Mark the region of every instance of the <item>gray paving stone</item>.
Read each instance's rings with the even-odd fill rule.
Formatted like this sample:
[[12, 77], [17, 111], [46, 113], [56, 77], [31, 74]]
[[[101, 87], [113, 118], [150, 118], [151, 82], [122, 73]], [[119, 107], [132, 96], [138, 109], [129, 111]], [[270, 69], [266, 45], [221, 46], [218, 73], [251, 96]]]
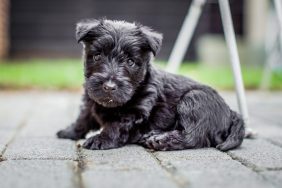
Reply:
[[280, 136], [273, 136], [267, 139], [269, 140], [269, 141], [274, 144], [278, 146], [282, 147], [282, 137]]
[[178, 186], [177, 185], [168, 179], [168, 177], [163, 174], [152, 172], [154, 171], [140, 171], [134, 170], [126, 171], [99, 170], [95, 170], [97, 171], [87, 171], [82, 174], [83, 179], [85, 188], [91, 188], [95, 187], [106, 188], [115, 188], [119, 187], [126, 188], [175, 188]]
[[6, 147], [7, 143], [11, 140], [13, 136], [13, 132], [11, 131], [6, 131], [0, 130], [0, 157], [1, 157], [3, 152]]
[[245, 164], [257, 170], [272, 169], [278, 168], [282, 168], [282, 148], [274, 145], [264, 140], [260, 139], [245, 139], [241, 147], [241, 148], [234, 150], [229, 151], [228, 153]]
[[243, 188], [256, 187], [272, 187], [272, 184], [270, 182], [266, 182], [263, 178], [251, 170], [242, 165], [238, 162], [233, 160], [225, 154], [213, 149], [199, 149], [197, 150], [174, 151], [172, 152], [159, 152], [155, 153], [156, 157], [161, 161], [161, 163], [169, 169], [172, 169], [172, 172], [181, 179], [187, 181], [186, 187], [193, 187], [197, 188], [204, 187], [230, 187], [235, 188], [239, 187]]
[[[12, 130], [16, 130], [20, 125], [20, 124], [24, 123], [26, 114], [13, 115], [13, 113], [12, 111], [6, 112], [1, 114], [0, 117], [0, 130], [8, 130], [8, 129]], [[15, 114], [17, 114], [16, 112]]]
[[[271, 123], [282, 128], [282, 111], [281, 109], [282, 105], [278, 106], [274, 106], [273, 104], [268, 105], [256, 104], [250, 108], [250, 117], [253, 118], [255, 118], [254, 117], [267, 123]], [[260, 107], [263, 106], [263, 108]]]
[[[282, 153], [282, 139], [281, 108], [282, 102], [281, 93], [269, 93], [247, 92], [248, 105], [250, 110], [251, 126], [258, 132], [261, 139], [251, 140], [245, 140], [242, 147], [227, 154], [214, 149], [207, 149], [164, 152], [149, 153], [140, 146], [129, 146], [118, 149], [102, 151], [96, 151], [82, 150], [81, 153], [85, 168], [81, 175], [85, 187], [129, 187], [197, 187], [259, 187], [280, 187], [281, 183]], [[0, 162], [0, 187], [73, 187], [83, 187], [78, 180], [79, 175], [73, 173], [73, 161], [78, 159], [74, 142], [67, 140], [60, 140], [55, 138], [56, 131], [66, 126], [75, 119], [79, 111], [80, 93], [58, 92], [46, 92], [30, 91], [28, 92], [0, 92], [0, 152], [18, 129], [19, 125], [22, 125], [22, 129], [7, 149], [3, 157], [9, 160]], [[224, 97], [233, 109], [237, 109], [236, 97], [234, 92], [223, 92]], [[248, 166], [247, 168], [239, 162], [232, 159], [229, 155]]]
[[216, 161], [210, 160], [212, 161], [206, 161], [200, 162], [192, 161], [183, 165], [186, 167], [179, 167], [177, 168], [183, 176], [187, 178], [190, 183], [190, 187], [196, 187], [194, 188], [205, 187], [230, 187], [234, 188], [241, 187], [239, 188], [259, 187], [263, 188], [268, 187], [272, 187], [271, 183], [266, 181], [260, 176], [251, 170], [244, 167], [240, 164], [230, 160], [226, 161]]
[[282, 172], [281, 170], [279, 171], [269, 171], [261, 172], [262, 175], [278, 187], [281, 187], [282, 183]]
[[3, 188], [48, 188], [52, 187], [57, 188], [68, 188], [77, 187], [77, 183], [74, 177], [74, 171], [73, 173], [74, 166], [74, 162], [70, 161], [60, 161], [52, 160], [54, 161], [36, 160], [7, 160], [9, 161], [4, 161], [0, 163], [0, 187]]
[[[28, 116], [28, 115], [27, 111], [29, 110], [24, 107], [16, 107], [16, 109], [8, 109], [4, 108], [5, 109], [0, 109], [0, 130], [15, 130], [25, 122]], [[0, 102], [0, 106], [2, 105]], [[3, 108], [4, 107], [0, 107], [1, 108]]]
[[27, 122], [25, 127], [20, 132], [19, 136], [28, 137], [55, 137], [57, 131], [70, 125], [74, 120], [71, 116], [71, 114], [74, 109], [70, 100], [69, 96], [64, 97], [60, 96], [60, 97], [55, 96], [51, 97], [49, 96], [46, 98], [44, 98], [37, 103], [34, 107], [31, 115]]
[[32, 106], [32, 102], [36, 101], [36, 99], [28, 94], [24, 92], [23, 93], [19, 92], [0, 92], [0, 130], [15, 129], [28, 118], [29, 111], [30, 111]]
[[65, 109], [61, 109], [55, 106], [51, 107], [50, 107], [43, 110], [38, 113], [34, 113], [27, 122], [25, 127], [23, 128], [18, 136], [21, 137], [56, 137], [56, 132], [70, 125], [74, 120], [74, 119], [70, 117], [70, 116], [66, 111], [66, 107]]
[[68, 140], [52, 138], [17, 138], [16, 140], [9, 145], [5, 153], [4, 154], [4, 158], [11, 159], [64, 159], [68, 160], [72, 159], [73, 160], [77, 159], [77, 156], [75, 142]]
[[120, 170], [129, 170], [133, 169], [144, 170], [151, 170], [155, 171], [157, 170], [161, 170], [161, 169], [156, 160], [142, 147], [140, 146], [131, 145], [120, 148], [108, 150], [94, 150], [96, 151], [82, 149], [83, 161], [87, 164], [87, 168], [92, 169], [90, 168], [105, 170], [109, 169]]
[[264, 138], [282, 147], [282, 127], [277, 126], [277, 124], [261, 119], [256, 118], [252, 118], [249, 127], [253, 129], [257, 134], [258, 138]]
[[250, 121], [250, 127], [255, 130], [258, 134], [258, 137], [270, 138], [274, 136], [282, 138], [282, 127], [278, 126], [275, 123], [267, 121], [262, 119], [258, 119], [257, 117], [253, 117]]
[[195, 149], [178, 151], [162, 152], [155, 152], [154, 155], [159, 158], [161, 158], [162, 161], [173, 161], [178, 162], [190, 160], [203, 160], [207, 159], [214, 160], [231, 160], [231, 158], [225, 153], [219, 151], [213, 148], [206, 148], [202, 149]]
[[112, 187], [112, 188], [121, 186], [125, 188], [129, 188], [134, 187], [138, 188], [145, 187], [176, 187], [176, 183], [173, 182], [168, 176], [167, 172], [161, 168], [156, 159], [141, 146], [128, 146], [117, 149], [109, 150], [98, 151], [82, 150], [83, 160], [85, 164], [85, 169], [82, 175], [83, 180], [86, 187], [92, 187], [96, 185], [98, 187], [108, 188]]

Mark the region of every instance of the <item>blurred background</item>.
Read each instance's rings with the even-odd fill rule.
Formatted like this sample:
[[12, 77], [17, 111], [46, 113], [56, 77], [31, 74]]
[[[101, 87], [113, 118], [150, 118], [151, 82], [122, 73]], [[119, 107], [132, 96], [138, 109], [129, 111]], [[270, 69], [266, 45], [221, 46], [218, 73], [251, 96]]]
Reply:
[[[169, 56], [188, 10], [191, 4], [191, 0], [85, 0], [62, 0], [58, 1], [42, 0], [0, 0], [0, 89], [28, 89], [32, 88], [45, 89], [55, 89], [80, 90], [83, 79], [81, 57], [81, 45], [75, 41], [75, 24], [80, 20], [86, 18], [98, 18], [105, 17], [109, 19], [125, 20], [132, 22], [138, 22], [151, 27], [164, 34], [163, 46], [154, 63], [161, 68], [165, 67]], [[282, 90], [282, 61], [281, 46], [278, 35], [282, 32], [278, 26], [277, 14], [271, 0], [229, 0], [242, 68], [244, 82], [247, 89], [257, 89]], [[226, 47], [218, 4], [217, 0], [207, 0], [191, 43], [186, 53], [184, 61], [178, 73], [191, 77], [219, 89], [233, 89], [234, 84], [228, 51]]]

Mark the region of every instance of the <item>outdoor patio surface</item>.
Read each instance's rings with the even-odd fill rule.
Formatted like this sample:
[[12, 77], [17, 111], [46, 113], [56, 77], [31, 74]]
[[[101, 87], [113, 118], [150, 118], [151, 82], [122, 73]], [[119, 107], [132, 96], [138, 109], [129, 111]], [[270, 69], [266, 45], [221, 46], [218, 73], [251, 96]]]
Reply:
[[[141, 188], [145, 187], [154, 188], [177, 188], [192, 187], [196, 188], [219, 187], [249, 188], [272, 187], [281, 187], [282, 183], [282, 92], [271, 93], [261, 92], [247, 92], [250, 115], [250, 126], [259, 133], [257, 139], [246, 139], [240, 148], [227, 152], [222, 152], [213, 148], [205, 149], [190, 150], [167, 152], [151, 152], [139, 146], [131, 145], [118, 149], [99, 151], [84, 150], [74, 141], [57, 139], [55, 135], [56, 131], [69, 125], [76, 117], [79, 110], [80, 92], [21, 91], [1, 91], [0, 96], [0, 188], [59, 188], [63, 187], [70, 188], [74, 187], [83, 188]], [[230, 92], [220, 92], [231, 106], [236, 109], [236, 101], [235, 94]]]

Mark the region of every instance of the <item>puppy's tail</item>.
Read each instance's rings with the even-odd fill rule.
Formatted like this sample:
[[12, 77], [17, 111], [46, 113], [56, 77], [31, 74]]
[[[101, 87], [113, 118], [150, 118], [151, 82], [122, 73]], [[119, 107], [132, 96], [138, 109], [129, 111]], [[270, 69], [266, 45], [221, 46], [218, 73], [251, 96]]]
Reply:
[[231, 122], [229, 130], [229, 134], [225, 141], [222, 143], [216, 146], [216, 148], [222, 151], [226, 151], [237, 147], [240, 146], [243, 141], [245, 135], [245, 131], [244, 122], [241, 116], [235, 112], [231, 110]]

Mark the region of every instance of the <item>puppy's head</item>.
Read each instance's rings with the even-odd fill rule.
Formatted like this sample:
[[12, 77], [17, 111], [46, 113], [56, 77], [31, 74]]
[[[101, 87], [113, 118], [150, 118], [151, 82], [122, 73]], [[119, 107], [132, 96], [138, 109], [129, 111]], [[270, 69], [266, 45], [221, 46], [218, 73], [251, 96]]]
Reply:
[[78, 41], [83, 43], [84, 48], [85, 66], [85, 89], [90, 98], [99, 104], [105, 107], [114, 107], [121, 106], [130, 100], [138, 87], [145, 78], [146, 73], [147, 73], [151, 57], [156, 55], [160, 48], [162, 39], [162, 35], [153, 31], [149, 28], [138, 24], [121, 21], [101, 20], [88, 20], [77, 24], [76, 36]]

